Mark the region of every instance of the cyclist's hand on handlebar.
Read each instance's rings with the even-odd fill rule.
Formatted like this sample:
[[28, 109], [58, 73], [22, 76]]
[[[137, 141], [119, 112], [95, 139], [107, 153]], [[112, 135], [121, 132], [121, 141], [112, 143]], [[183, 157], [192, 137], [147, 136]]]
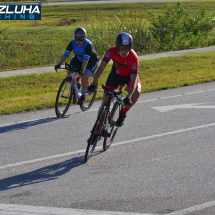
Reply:
[[79, 73], [81, 76], [85, 76], [84, 75], [85, 70], [81, 69], [80, 69]]
[[71, 71], [72, 69], [71, 65], [67, 63], [65, 63], [65, 69], [68, 69], [66, 70]]
[[55, 71], [57, 72], [58, 69], [60, 69], [61, 64], [58, 64], [54, 66]]
[[125, 99], [123, 101], [125, 105], [131, 105], [132, 103], [131, 99], [127, 97], [125, 97]]
[[93, 92], [93, 90], [94, 92], [96, 88], [95, 83], [94, 81], [88, 88], [87, 88], [89, 93]]

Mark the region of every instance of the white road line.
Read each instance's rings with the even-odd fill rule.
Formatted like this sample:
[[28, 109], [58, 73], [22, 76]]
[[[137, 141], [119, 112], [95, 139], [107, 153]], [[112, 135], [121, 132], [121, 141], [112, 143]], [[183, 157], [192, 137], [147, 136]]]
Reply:
[[211, 90], [206, 90], [194, 92], [182, 94], [177, 95], [173, 96], [158, 98], [150, 100], [136, 102], [139, 103], [143, 103], [155, 101], [160, 100], [174, 98], [178, 97], [191, 95], [195, 94], [208, 92], [215, 91], [215, 89], [209, 89]]
[[[189, 93], [181, 94], [173, 96], [158, 98], [150, 100], [140, 101], [137, 102], [137, 104], [150, 102], [161, 100], [173, 98], [195, 94], [208, 92], [215, 91], [215, 89], [209, 89], [211, 90], [206, 90], [200, 91]], [[0, 125], [0, 127], [10, 126], [19, 124], [24, 123], [32, 122], [40, 120], [55, 118], [57, 117], [55, 116], [51, 116], [49, 117], [41, 118], [30, 120], [17, 122], [13, 123], [5, 124]], [[83, 113], [83, 111], [80, 111], [78, 112], [73, 113], [69, 114], [64, 115], [67, 116]], [[93, 109], [88, 111], [87, 112], [99, 111], [97, 110], [99, 109]]]
[[[149, 214], [143, 213], [145, 214], [137, 213], [116, 212], [112, 211], [103, 211], [89, 210], [79, 209], [61, 208], [51, 207], [31, 206], [25, 205], [5, 204], [0, 204], [0, 214], [3, 215], [7, 215], [9, 214], [14, 215], [25, 215], [29, 214], [34, 215], [71, 215], [69, 214], [78, 215], [107, 215], [152, 215], [154, 214]], [[184, 215], [188, 214], [192, 212], [200, 211], [207, 208], [215, 206], [215, 201], [211, 201], [206, 203], [188, 208], [178, 211], [166, 214], [167, 215]]]
[[181, 133], [194, 130], [200, 129], [208, 127], [215, 126], [215, 123], [211, 123], [213, 124], [210, 124], [194, 127], [189, 128], [185, 129], [178, 130], [170, 132], [164, 133], [159, 134], [146, 137], [139, 138], [131, 140], [125, 141], [124, 141], [117, 143], [113, 144], [112, 146], [122, 145], [127, 143], [131, 143], [143, 140], [147, 140], [156, 138], [165, 136], [170, 135]]
[[208, 202], [200, 205], [194, 206], [189, 208], [174, 212], [170, 213], [167, 214], [169, 215], [183, 215], [193, 212], [198, 211], [211, 207], [215, 206], [215, 201], [210, 201], [212, 202]]
[[3, 215], [9, 215], [7, 214], [14, 215], [25, 215], [29, 214], [34, 215], [152, 215], [154, 214], [150, 214], [132, 213], [108, 211], [102, 211], [90, 210], [78, 209], [62, 208], [50, 207], [32, 206], [24, 205], [6, 204], [0, 204], [0, 214]]
[[[192, 127], [184, 129], [174, 131], [165, 133], [158, 134], [150, 136], [134, 139], [120, 142], [113, 144], [112, 143], [112, 147], [125, 144], [130, 143], [138, 142], [139, 141], [152, 139], [166, 136], [176, 134], [185, 132], [195, 130], [209, 127], [214, 126], [215, 126], [215, 123], [211, 123], [213, 124], [209, 124], [200, 126]], [[4, 166], [0, 166], [0, 169], [5, 169], [11, 167], [19, 166], [27, 164], [33, 163], [50, 159], [58, 158], [71, 155], [82, 153], [86, 151], [85, 149], [83, 150], [79, 150], [74, 152], [70, 152], [57, 155], [55, 155], [47, 157], [35, 159], [34, 160], [24, 161], [19, 163], [9, 164]], [[102, 148], [102, 146], [98, 146], [100, 147], [96, 147], [97, 150]]]

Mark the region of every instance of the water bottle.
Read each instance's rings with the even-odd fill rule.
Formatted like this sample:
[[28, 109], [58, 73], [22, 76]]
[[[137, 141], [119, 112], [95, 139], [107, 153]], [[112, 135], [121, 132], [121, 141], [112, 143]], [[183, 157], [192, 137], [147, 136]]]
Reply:
[[78, 92], [78, 97], [80, 98], [82, 94], [81, 92]]
[[78, 93], [78, 98], [80, 98], [82, 94], [81, 92], [82, 90], [81, 84], [77, 83], [79, 84], [74, 84], [76, 85], [76, 89]]

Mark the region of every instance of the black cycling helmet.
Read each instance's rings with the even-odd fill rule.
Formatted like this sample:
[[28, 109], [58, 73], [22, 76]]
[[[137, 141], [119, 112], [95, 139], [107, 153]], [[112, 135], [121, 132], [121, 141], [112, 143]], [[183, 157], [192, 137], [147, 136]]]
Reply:
[[125, 32], [121, 32], [123, 33], [120, 33], [116, 36], [115, 41], [116, 47], [119, 52], [122, 49], [120, 48], [125, 48], [129, 51], [131, 51], [133, 44], [133, 39], [131, 35]]
[[87, 34], [85, 29], [81, 27], [77, 28], [76, 28], [74, 32], [74, 35], [75, 39], [81, 41], [85, 40]]

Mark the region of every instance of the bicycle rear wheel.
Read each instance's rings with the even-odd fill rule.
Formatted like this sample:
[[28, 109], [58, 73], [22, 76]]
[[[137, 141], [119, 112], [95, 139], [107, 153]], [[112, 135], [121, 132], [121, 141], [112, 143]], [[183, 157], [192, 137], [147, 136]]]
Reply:
[[[101, 140], [105, 125], [105, 121], [107, 120], [107, 116], [108, 110], [105, 108], [103, 108], [99, 115], [93, 128], [91, 134], [90, 141], [88, 143], [85, 155], [85, 162], [87, 162], [91, 157], [94, 151], [98, 141]], [[96, 129], [99, 124], [99, 131], [96, 132], [98, 133], [95, 133]]]
[[[80, 106], [81, 110], [85, 111], [89, 110], [92, 105], [93, 105], [97, 92], [98, 91], [94, 91], [92, 94], [88, 94], [87, 92], [86, 97], [86, 101], [81, 105]], [[93, 83], [93, 79], [92, 75], [89, 79], [89, 84], [92, 84]], [[96, 90], [98, 87], [98, 81], [96, 84]]]
[[71, 77], [66, 77], [61, 84], [57, 94], [55, 105], [55, 112], [58, 118], [62, 118], [65, 115], [68, 110], [71, 103], [72, 98], [73, 94], [73, 86], [70, 90], [71, 80], [72, 80]]
[[118, 102], [115, 102], [111, 111], [108, 116], [108, 124], [106, 130], [106, 137], [104, 138], [103, 147], [104, 151], [106, 151], [111, 145], [114, 139], [119, 127], [115, 126], [115, 124], [119, 116], [121, 110], [120, 107], [121, 107]]

